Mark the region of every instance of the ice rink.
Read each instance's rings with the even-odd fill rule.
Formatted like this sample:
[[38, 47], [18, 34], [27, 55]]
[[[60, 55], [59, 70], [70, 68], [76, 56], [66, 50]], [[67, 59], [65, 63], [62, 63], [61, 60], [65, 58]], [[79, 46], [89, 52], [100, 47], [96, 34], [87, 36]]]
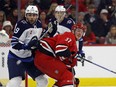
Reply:
[[78, 86], [81, 87], [116, 87], [116, 86]]

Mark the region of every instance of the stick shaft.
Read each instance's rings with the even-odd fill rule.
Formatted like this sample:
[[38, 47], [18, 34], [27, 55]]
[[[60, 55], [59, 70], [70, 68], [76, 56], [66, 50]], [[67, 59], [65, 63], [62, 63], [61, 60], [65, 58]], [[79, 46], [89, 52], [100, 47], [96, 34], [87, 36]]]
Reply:
[[89, 60], [85, 59], [84, 60], [88, 62], [101, 68], [108, 71], [113, 73], [116, 74], [116, 72], [105, 67], [95, 63]]

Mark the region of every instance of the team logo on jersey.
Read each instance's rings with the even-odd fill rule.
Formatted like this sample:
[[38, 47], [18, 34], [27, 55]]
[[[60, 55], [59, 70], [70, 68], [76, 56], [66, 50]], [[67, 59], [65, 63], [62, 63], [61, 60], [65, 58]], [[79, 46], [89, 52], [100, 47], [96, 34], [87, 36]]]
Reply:
[[60, 72], [57, 70], [55, 70], [55, 73], [58, 74]]
[[68, 19], [67, 24], [71, 24], [72, 22], [73, 21], [69, 20]]
[[32, 30], [31, 29], [30, 34], [32, 34]]

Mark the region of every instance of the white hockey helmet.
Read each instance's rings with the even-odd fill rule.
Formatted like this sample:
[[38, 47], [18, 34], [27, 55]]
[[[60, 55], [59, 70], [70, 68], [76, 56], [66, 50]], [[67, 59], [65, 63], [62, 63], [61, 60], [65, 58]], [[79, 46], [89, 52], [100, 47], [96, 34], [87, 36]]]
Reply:
[[25, 17], [27, 13], [31, 13], [36, 14], [38, 15], [39, 13], [38, 8], [34, 5], [31, 5], [27, 6], [27, 7], [25, 11]]
[[65, 6], [59, 5], [55, 8], [55, 11], [64, 11], [65, 13], [66, 9], [63, 7]]

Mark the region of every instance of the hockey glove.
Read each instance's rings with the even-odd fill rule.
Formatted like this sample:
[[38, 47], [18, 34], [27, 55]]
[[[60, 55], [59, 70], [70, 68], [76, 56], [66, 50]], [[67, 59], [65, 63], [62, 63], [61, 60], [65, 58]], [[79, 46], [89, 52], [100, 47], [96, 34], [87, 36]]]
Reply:
[[48, 33], [50, 37], [53, 37], [57, 31], [57, 21], [53, 21], [48, 24], [48, 29], [51, 28]]
[[70, 59], [71, 58], [68, 58], [64, 60], [63, 63], [66, 64], [66, 65], [68, 69], [72, 68], [77, 65], [77, 58], [75, 58], [71, 59], [71, 62]]
[[24, 45], [23, 46], [24, 49], [33, 50], [33, 49], [37, 49], [38, 47], [39, 42], [37, 36], [36, 36], [32, 37], [32, 38], [28, 44]]
[[79, 57], [85, 57], [85, 53], [82, 51], [78, 51], [77, 53]]
[[77, 55], [78, 61], [80, 61], [82, 64], [83, 67], [84, 65], [85, 53], [83, 51], [79, 51], [78, 53], [77, 51]]

